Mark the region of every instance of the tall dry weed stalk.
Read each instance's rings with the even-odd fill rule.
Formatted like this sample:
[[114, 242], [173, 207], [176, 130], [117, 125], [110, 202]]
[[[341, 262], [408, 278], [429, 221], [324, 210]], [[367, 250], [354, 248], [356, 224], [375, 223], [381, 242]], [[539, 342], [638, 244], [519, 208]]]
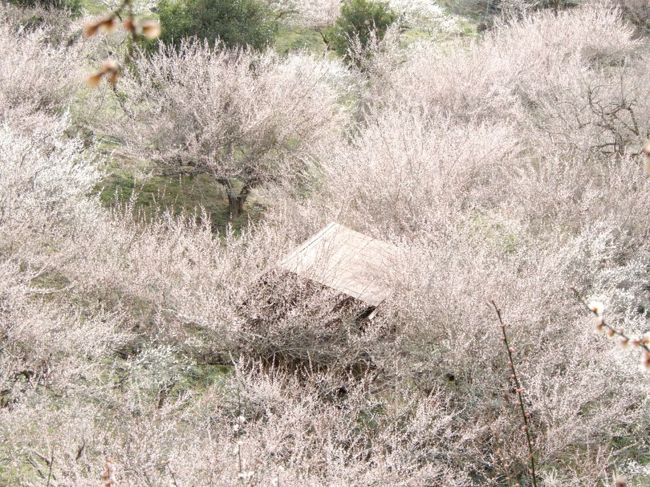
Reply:
[[524, 397], [525, 390], [521, 384], [517, 374], [515, 364], [513, 359], [514, 349], [509, 343], [505, 324], [502, 318], [502, 313], [500, 309], [493, 300], [490, 303], [494, 309], [498, 319], [502, 335], [503, 343], [506, 349], [511, 373], [511, 378], [514, 385], [517, 396], [522, 422], [522, 428], [525, 435], [528, 452], [529, 473], [533, 487], [537, 487], [537, 478], [535, 470], [535, 453], [533, 448], [531, 427], [529, 420], [530, 416], [526, 409]]

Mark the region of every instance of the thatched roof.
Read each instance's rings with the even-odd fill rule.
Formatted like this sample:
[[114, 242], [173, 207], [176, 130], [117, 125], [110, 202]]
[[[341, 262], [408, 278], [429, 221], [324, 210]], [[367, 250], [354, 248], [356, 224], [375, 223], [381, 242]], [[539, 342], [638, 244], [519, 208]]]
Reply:
[[395, 246], [367, 236], [336, 223], [331, 223], [298, 247], [279, 263], [280, 268], [316, 282], [352, 297], [375, 307], [387, 298], [391, 290], [385, 279], [386, 271], [395, 265], [397, 250]]

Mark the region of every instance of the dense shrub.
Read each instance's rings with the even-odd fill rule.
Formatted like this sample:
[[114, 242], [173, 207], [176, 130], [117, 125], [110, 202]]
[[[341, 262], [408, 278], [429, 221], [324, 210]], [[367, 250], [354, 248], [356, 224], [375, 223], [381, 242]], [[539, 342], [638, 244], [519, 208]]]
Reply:
[[259, 49], [263, 48], [271, 42], [275, 34], [277, 27], [274, 13], [266, 4], [259, 0], [162, 0], [159, 5], [159, 15], [163, 30], [161, 40], [167, 43], [172, 43], [179, 45], [184, 38], [194, 36], [201, 40], [206, 39], [213, 44], [217, 39], [227, 46], [249, 46]]
[[76, 15], [80, 14], [83, 5], [81, 0], [9, 0], [9, 3], [21, 7], [27, 7], [31, 8], [40, 7], [68, 10], [71, 14]]
[[76, 19], [65, 10], [46, 8], [40, 6], [34, 7], [20, 7], [9, 4], [0, 7], [0, 20], [6, 27], [15, 32], [22, 31], [23, 33], [39, 31], [42, 44], [59, 47], [64, 44], [71, 44], [78, 31], [75, 27]]
[[353, 43], [358, 42], [362, 48], [368, 45], [373, 35], [378, 39], [381, 40], [389, 26], [397, 20], [397, 15], [384, 3], [371, 0], [348, 0], [342, 5], [340, 15], [335, 24], [328, 32], [327, 37], [332, 48], [342, 56], [346, 56]]
[[341, 0], [267, 0], [273, 8], [284, 14], [284, 20], [291, 24], [307, 27], [321, 28], [329, 26], [333, 24], [340, 13]]
[[74, 96], [80, 84], [82, 61], [79, 45], [67, 47], [52, 44], [47, 26], [30, 29], [23, 29], [11, 23], [16, 19], [13, 12], [8, 12], [8, 18], [0, 20], [0, 108], [19, 108], [24, 110], [28, 107], [37, 110], [50, 113], [62, 110]]
[[650, 31], [650, 3], [645, 0], [620, 0], [616, 3], [620, 5], [624, 18], [634, 24], [641, 34], [647, 35]]
[[557, 14], [547, 12], [527, 17], [511, 25], [504, 25], [486, 37], [481, 43], [449, 56], [446, 51], [431, 44], [425, 44], [413, 50], [408, 60], [386, 74], [373, 85], [377, 91], [372, 97], [373, 102], [383, 101], [395, 106], [428, 107], [430, 113], [440, 114], [463, 123], [469, 120], [500, 121], [509, 120], [526, 126], [532, 150], [548, 149], [540, 143], [540, 136], [551, 142], [553, 150], [580, 151], [585, 154], [596, 151], [612, 153], [637, 152], [645, 137], [650, 111], [650, 88], [645, 84], [635, 82], [647, 68], [645, 49], [633, 37], [633, 29], [622, 21], [617, 10], [601, 6], [587, 6]]
[[537, 11], [548, 9], [558, 12], [562, 10], [569, 9], [580, 5], [582, 0], [461, 0], [457, 1], [447, 1], [445, 2], [454, 13], [479, 20], [479, 31], [492, 26], [502, 18], [514, 19], [518, 19], [527, 14]]

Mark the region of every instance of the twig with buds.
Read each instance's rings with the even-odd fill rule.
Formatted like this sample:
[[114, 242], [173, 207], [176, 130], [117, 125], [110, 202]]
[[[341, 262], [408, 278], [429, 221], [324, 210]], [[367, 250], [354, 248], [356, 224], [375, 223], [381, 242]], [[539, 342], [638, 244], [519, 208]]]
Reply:
[[597, 331], [606, 333], [609, 338], [619, 338], [621, 346], [626, 347], [629, 345], [640, 348], [643, 354], [643, 363], [646, 368], [650, 368], [650, 333], [638, 338], [631, 337], [624, 330], [615, 327], [605, 320], [604, 313], [605, 308], [603, 303], [599, 301], [594, 301], [586, 302], [575, 288], [571, 288], [579, 302], [583, 304], [594, 316], [595, 325]]
[[[160, 36], [161, 30], [160, 24], [152, 20], [145, 20], [141, 22], [136, 22], [133, 9], [132, 0], [123, 0], [117, 8], [107, 15], [94, 20], [86, 24], [83, 31], [85, 37], [89, 38], [103, 32], [114, 32], [119, 26], [121, 20], [121, 25], [130, 37], [132, 41], [136, 41], [144, 39], [153, 40]], [[87, 84], [93, 88], [98, 86], [104, 77], [109, 84], [115, 87], [119, 78], [121, 70], [120, 64], [116, 60], [110, 59], [106, 59], [99, 70], [87, 77]], [[124, 14], [124, 20], [121, 19]]]
[[115, 471], [115, 467], [111, 459], [112, 458], [106, 458], [104, 469], [101, 476], [102, 483], [102, 487], [116, 487]]
[[529, 421], [529, 416], [526, 410], [523, 394], [524, 390], [519, 380], [513, 359], [513, 349], [509, 343], [506, 330], [506, 326], [503, 321], [501, 311], [492, 299], [490, 303], [496, 312], [502, 332], [502, 339], [507, 351], [512, 380], [514, 382], [523, 423], [523, 429], [525, 433], [529, 456], [530, 474], [533, 487], [537, 487], [537, 482], [535, 468], [534, 452], [532, 442], [532, 438]]

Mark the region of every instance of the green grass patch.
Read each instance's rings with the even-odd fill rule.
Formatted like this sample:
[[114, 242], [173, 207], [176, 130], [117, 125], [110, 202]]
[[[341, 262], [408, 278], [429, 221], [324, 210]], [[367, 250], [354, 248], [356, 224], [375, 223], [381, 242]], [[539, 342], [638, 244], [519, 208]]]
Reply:
[[81, 0], [81, 4], [82, 10], [86, 11], [89, 15], [98, 15], [108, 11], [108, 7], [99, 0]]
[[305, 50], [312, 53], [322, 53], [327, 47], [321, 35], [318, 30], [296, 26], [281, 26], [278, 30], [275, 40], [274, 45], [275, 50], [281, 54], [285, 54], [291, 51], [301, 50]]
[[495, 244], [500, 250], [506, 254], [514, 254], [522, 244], [520, 236], [516, 233], [514, 228], [510, 228], [504, 223], [494, 219], [488, 215], [482, 214], [476, 214], [472, 220], [472, 228], [488, 242]]
[[476, 37], [479, 33], [479, 22], [471, 19], [465, 18], [460, 19], [460, 27], [463, 35], [469, 37]]
[[[39, 477], [35, 468], [24, 461], [13, 458], [10, 462], [8, 458], [0, 458], [0, 487], [14, 487], [20, 485], [33, 485], [37, 484]], [[48, 471], [46, 467], [44, 471]]]
[[152, 176], [145, 179], [139, 179], [123, 172], [115, 172], [104, 179], [97, 189], [102, 203], [108, 207], [116, 207], [131, 204], [136, 216], [143, 221], [152, 221], [165, 212], [170, 212], [175, 215], [191, 216], [200, 219], [202, 214], [201, 209], [204, 209], [214, 231], [224, 231], [230, 224], [234, 231], [240, 231], [252, 219], [259, 219], [263, 207], [255, 201], [254, 195], [250, 197], [241, 216], [231, 221], [228, 208], [228, 202], [225, 189], [210, 176], [205, 174], [168, 176]]
[[185, 372], [175, 384], [170, 392], [171, 396], [179, 396], [184, 393], [189, 391], [197, 393], [202, 393], [211, 386], [223, 384], [232, 374], [234, 370], [232, 366], [209, 364], [194, 364], [187, 367]]
[[401, 33], [400, 39], [400, 43], [402, 47], [408, 47], [409, 45], [419, 41], [426, 41], [430, 40], [434, 38], [434, 36], [429, 30], [421, 28], [408, 28]]
[[58, 291], [63, 289], [70, 284], [70, 280], [63, 274], [56, 270], [50, 270], [41, 274], [32, 279], [31, 283], [33, 287], [43, 291]]

